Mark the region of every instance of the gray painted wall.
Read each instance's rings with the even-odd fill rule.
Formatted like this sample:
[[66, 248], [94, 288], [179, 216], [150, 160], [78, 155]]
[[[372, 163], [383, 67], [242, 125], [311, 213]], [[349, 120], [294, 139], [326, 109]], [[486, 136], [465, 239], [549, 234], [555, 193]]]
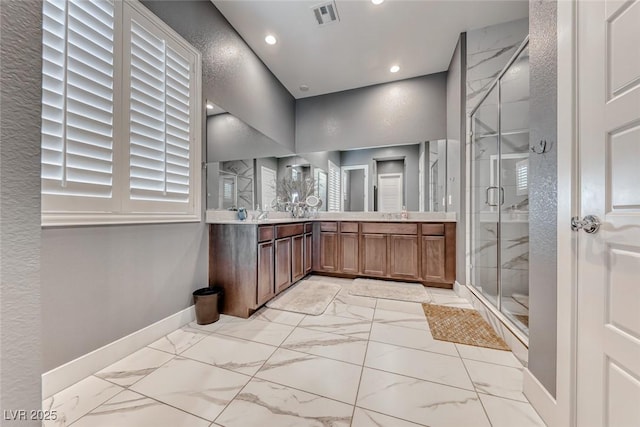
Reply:
[[349, 179], [348, 202], [348, 208], [347, 205], [347, 201], [345, 201], [345, 211], [350, 211], [359, 212], [364, 211], [365, 206], [364, 205], [364, 170], [360, 169], [349, 171]]
[[369, 210], [372, 211], [374, 206], [374, 186], [377, 180], [377, 173], [381, 172], [376, 170], [376, 160], [393, 159], [404, 158], [405, 165], [404, 202], [409, 211], [417, 211], [419, 202], [418, 168], [419, 156], [419, 143], [414, 144], [388, 147], [345, 151], [341, 152], [341, 158], [340, 162], [341, 166], [369, 165]]
[[456, 235], [457, 256], [456, 261], [456, 280], [462, 284], [466, 284], [466, 216], [467, 210], [465, 194], [466, 194], [466, 71], [466, 33], [461, 33], [448, 69], [447, 80], [447, 156], [448, 178], [447, 192], [452, 197], [452, 204], [448, 206], [448, 210], [456, 212], [458, 216]]
[[[0, 107], [0, 267], [1, 274], [0, 295], [0, 355], [1, 359], [0, 380], [0, 407], [4, 410], [28, 410], [41, 408], [42, 336], [40, 266], [40, 151], [42, 6], [39, 1], [3, 0], [0, 6], [0, 96], [2, 100]], [[5, 421], [2, 426], [41, 426], [39, 421]]]
[[143, 0], [142, 3], [173, 28], [202, 53], [203, 87], [203, 100], [208, 99], [275, 141], [289, 149], [294, 150], [295, 120], [295, 101], [293, 97], [254, 53], [213, 4], [207, 0], [159, 1]]
[[272, 156], [279, 156], [291, 154], [292, 151], [274, 141], [245, 123], [231, 114], [225, 113], [208, 117], [206, 121], [207, 125], [206, 135], [207, 147], [207, 162], [222, 161], [227, 161], [250, 158]]
[[443, 72], [404, 80], [308, 98], [301, 99], [296, 102], [296, 151], [301, 153], [328, 150], [338, 150], [396, 144], [408, 144], [428, 140], [446, 138], [446, 73]]
[[44, 371], [49, 370], [177, 312], [192, 304], [191, 291], [208, 285], [208, 241], [205, 223], [188, 224], [85, 227], [44, 229], [42, 243], [42, 273], [43, 321]]
[[535, 144], [543, 138], [552, 144], [550, 152], [541, 155], [531, 154], [529, 158], [529, 187], [530, 209], [529, 221], [530, 233], [530, 259], [529, 290], [530, 294], [529, 369], [551, 394], [555, 396], [556, 388], [556, 334], [557, 320], [556, 316], [557, 260], [556, 234], [557, 230], [557, 152], [556, 148], [557, 134], [557, 40], [556, 31], [557, 5], [555, 1], [537, 0], [530, 2], [530, 88], [531, 92], [530, 107], [530, 143]]

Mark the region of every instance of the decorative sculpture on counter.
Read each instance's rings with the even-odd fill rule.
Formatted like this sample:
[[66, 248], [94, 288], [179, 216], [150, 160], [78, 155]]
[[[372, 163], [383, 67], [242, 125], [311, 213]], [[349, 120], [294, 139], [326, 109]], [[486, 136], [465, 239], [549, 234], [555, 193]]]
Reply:
[[308, 213], [308, 207], [306, 202], [308, 197], [314, 195], [315, 185], [315, 180], [311, 177], [294, 179], [291, 177], [283, 177], [277, 181], [277, 185], [276, 189], [277, 195], [277, 206], [279, 211], [284, 211], [291, 212], [293, 217], [305, 217]]

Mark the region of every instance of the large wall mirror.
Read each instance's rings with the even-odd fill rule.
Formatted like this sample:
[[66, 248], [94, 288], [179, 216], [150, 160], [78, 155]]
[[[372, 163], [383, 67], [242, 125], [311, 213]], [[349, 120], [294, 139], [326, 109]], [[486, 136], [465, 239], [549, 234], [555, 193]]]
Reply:
[[308, 211], [379, 212], [397, 213], [402, 210], [444, 212], [446, 208], [447, 180], [447, 140], [426, 141], [392, 146], [308, 153], [294, 153], [264, 135], [214, 104], [207, 102], [207, 209], [236, 210], [240, 208], [287, 211], [301, 205]]

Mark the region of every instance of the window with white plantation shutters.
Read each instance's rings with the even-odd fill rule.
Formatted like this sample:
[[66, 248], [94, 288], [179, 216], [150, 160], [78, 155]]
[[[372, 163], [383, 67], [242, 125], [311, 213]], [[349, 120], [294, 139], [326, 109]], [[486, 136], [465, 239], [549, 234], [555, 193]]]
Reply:
[[191, 72], [189, 60], [185, 58], [173, 48], [154, 26], [144, 22], [138, 17], [132, 16], [130, 23], [131, 27], [130, 84], [130, 109], [129, 113], [130, 129], [130, 197], [135, 200], [185, 202], [189, 201], [190, 151], [190, 82]]
[[114, 140], [114, 37], [115, 30], [114, 5], [111, 1], [80, 1], [46, 0], [43, 7], [43, 87], [42, 110], [42, 189], [44, 210], [62, 210], [69, 205], [86, 210], [104, 211], [112, 209]]
[[327, 211], [340, 211], [340, 200], [341, 196], [340, 189], [340, 181], [341, 179], [340, 168], [330, 161], [328, 163], [329, 174], [328, 179], [328, 198]]
[[43, 15], [42, 190], [43, 225], [59, 225], [200, 220], [200, 175], [201, 135], [200, 54], [162, 21], [135, 0], [44, 0]]

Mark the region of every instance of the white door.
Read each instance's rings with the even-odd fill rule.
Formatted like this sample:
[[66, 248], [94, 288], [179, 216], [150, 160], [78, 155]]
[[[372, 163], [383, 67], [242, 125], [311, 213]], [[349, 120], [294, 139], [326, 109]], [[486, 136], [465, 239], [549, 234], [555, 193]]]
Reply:
[[277, 196], [276, 187], [276, 172], [272, 169], [262, 166], [261, 169], [261, 197], [262, 205], [261, 207], [265, 210], [273, 210], [273, 203]]
[[378, 174], [378, 210], [381, 212], [399, 212], [402, 210], [403, 192], [403, 173], [390, 173], [386, 174]]
[[577, 426], [640, 427], [640, 83], [640, 0], [630, 1], [578, 1], [578, 105], [578, 129], [580, 189], [580, 218], [594, 214], [603, 222], [599, 231], [591, 235], [579, 230], [578, 238], [577, 297]]

